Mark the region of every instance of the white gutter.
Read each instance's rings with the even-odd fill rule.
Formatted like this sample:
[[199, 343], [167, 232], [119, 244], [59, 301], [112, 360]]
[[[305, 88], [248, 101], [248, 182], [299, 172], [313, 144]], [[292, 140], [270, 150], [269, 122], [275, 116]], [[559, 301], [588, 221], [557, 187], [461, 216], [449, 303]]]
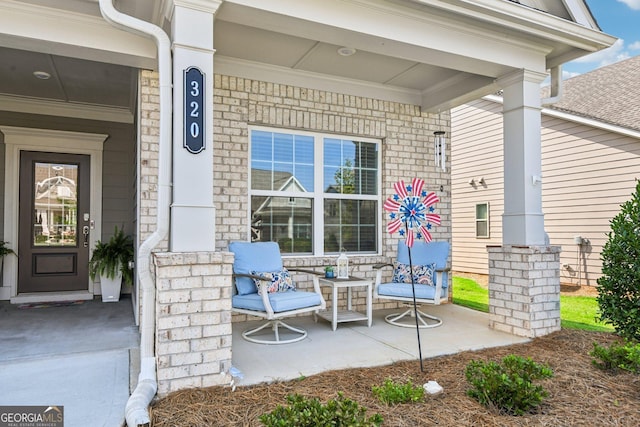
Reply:
[[[584, 117], [574, 113], [560, 111], [549, 108], [542, 108], [541, 114], [552, 117], [592, 127], [625, 136], [640, 139], [640, 131], [633, 130], [619, 125], [610, 124], [596, 119]], [[481, 99], [500, 104], [504, 103], [502, 96], [492, 95], [483, 96]]]
[[140, 351], [141, 363], [137, 386], [126, 404], [125, 416], [128, 427], [134, 427], [150, 424], [148, 407], [157, 391], [156, 360], [155, 355], [155, 285], [150, 266], [151, 251], [168, 235], [171, 187], [172, 87], [171, 45], [168, 35], [159, 27], [148, 22], [121, 13], [114, 8], [111, 0], [98, 0], [103, 18], [112, 25], [125, 31], [151, 36], [157, 45], [160, 100], [159, 154], [158, 167], [158, 191], [156, 229], [138, 248], [136, 264], [140, 283], [142, 301], [140, 327], [141, 336]]

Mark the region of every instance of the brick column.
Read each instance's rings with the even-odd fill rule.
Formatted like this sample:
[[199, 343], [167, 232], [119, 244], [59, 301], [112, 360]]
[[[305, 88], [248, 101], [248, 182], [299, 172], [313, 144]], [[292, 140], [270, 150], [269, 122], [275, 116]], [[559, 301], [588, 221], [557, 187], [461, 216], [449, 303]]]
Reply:
[[488, 247], [489, 265], [489, 326], [495, 329], [530, 338], [546, 335], [560, 330], [560, 256], [561, 248], [557, 246], [513, 246], [508, 245], [500, 247]]
[[198, 252], [194, 253], [154, 253], [155, 272], [157, 285], [156, 340], [158, 394], [163, 395], [176, 390], [187, 388], [229, 384], [231, 379], [228, 373], [231, 366], [232, 335], [231, 322], [231, 281], [233, 254], [226, 252]]

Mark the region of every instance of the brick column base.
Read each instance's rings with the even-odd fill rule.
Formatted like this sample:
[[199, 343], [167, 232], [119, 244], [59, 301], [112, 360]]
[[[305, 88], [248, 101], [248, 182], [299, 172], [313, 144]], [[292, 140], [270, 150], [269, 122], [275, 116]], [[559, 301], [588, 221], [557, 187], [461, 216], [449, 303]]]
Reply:
[[489, 326], [494, 329], [532, 338], [545, 335], [560, 330], [560, 256], [561, 248], [557, 246], [504, 246], [502, 247], [488, 247], [489, 271]]
[[195, 253], [154, 253], [157, 293], [156, 316], [156, 341], [158, 392], [161, 396], [179, 389], [229, 384], [232, 379], [228, 373], [231, 366], [232, 333], [231, 324], [231, 282], [233, 254], [224, 252], [199, 252]]

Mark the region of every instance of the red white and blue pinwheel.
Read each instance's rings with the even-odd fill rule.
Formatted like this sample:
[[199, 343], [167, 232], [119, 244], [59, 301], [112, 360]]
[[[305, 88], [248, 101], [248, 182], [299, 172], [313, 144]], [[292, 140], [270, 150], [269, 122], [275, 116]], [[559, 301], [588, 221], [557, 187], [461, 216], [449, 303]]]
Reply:
[[391, 221], [387, 225], [387, 231], [391, 234], [396, 232], [405, 237], [405, 243], [407, 247], [412, 248], [415, 238], [424, 240], [429, 243], [432, 239], [430, 232], [432, 225], [440, 225], [441, 221], [439, 215], [434, 213], [434, 207], [432, 206], [440, 200], [434, 192], [427, 193], [424, 189], [424, 180], [418, 178], [414, 178], [409, 185], [405, 185], [405, 181], [401, 180], [394, 184], [395, 194], [386, 200], [382, 208], [389, 212]]

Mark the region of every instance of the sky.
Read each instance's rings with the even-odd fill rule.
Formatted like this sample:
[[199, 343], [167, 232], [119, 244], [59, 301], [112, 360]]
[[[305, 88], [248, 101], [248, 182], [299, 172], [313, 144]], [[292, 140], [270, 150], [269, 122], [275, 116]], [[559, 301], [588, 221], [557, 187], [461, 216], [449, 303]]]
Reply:
[[611, 47], [563, 65], [564, 79], [635, 56], [640, 55], [640, 0], [586, 0], [602, 31], [618, 38], [617, 42]]

